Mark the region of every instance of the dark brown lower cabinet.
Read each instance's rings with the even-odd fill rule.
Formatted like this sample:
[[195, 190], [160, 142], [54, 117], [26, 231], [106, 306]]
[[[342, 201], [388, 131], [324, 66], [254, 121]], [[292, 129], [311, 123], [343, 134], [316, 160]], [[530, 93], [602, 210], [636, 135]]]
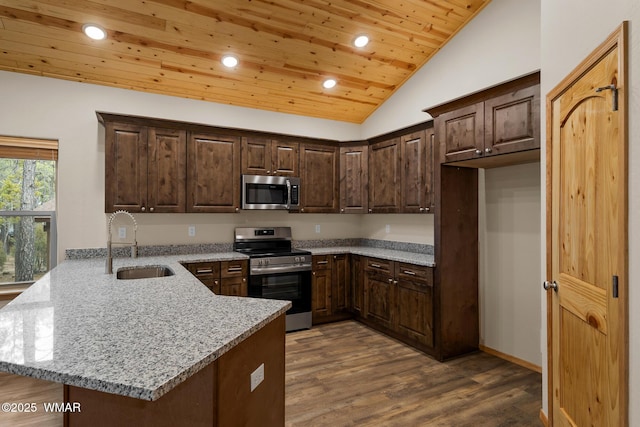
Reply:
[[351, 295], [349, 254], [317, 255], [312, 257], [312, 318], [313, 324], [325, 323], [344, 319], [352, 317], [351, 312]]
[[186, 268], [213, 292], [218, 295], [237, 296], [248, 296], [248, 287], [247, 280], [248, 264], [246, 260], [239, 260], [237, 261], [221, 261], [188, 262], [182, 263]]
[[431, 354], [434, 343], [434, 307], [433, 284], [433, 268], [374, 258], [365, 258], [362, 263], [364, 282], [364, 308], [360, 315], [363, 322], [390, 335]]

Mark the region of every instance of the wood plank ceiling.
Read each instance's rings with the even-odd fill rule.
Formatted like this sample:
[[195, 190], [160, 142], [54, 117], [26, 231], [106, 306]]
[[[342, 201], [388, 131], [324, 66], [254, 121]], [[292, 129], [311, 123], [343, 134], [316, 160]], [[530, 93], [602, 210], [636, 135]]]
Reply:
[[[490, 0], [110, 0], [0, 0], [0, 69], [280, 112], [358, 123], [362, 122], [485, 6]], [[100, 41], [89, 40], [81, 31], [84, 23], [96, 23], [107, 30], [107, 39]], [[235, 68], [227, 69], [219, 62], [224, 54], [234, 54], [241, 61]], [[371, 41], [363, 49], [352, 46], [355, 36], [367, 34]], [[336, 88], [324, 89], [321, 82], [330, 77], [337, 80]]]

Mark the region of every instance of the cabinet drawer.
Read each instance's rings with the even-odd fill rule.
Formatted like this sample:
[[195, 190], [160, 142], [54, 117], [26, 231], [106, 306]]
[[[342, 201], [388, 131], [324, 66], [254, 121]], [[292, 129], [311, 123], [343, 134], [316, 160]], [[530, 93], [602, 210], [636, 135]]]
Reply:
[[221, 271], [220, 275], [222, 278], [239, 277], [247, 277], [248, 264], [246, 260], [237, 260], [235, 261], [221, 261]]
[[398, 279], [416, 282], [427, 285], [433, 287], [433, 268], [424, 266], [419, 266], [414, 264], [400, 263], [398, 265]]
[[220, 262], [196, 262], [186, 264], [186, 266], [190, 272], [199, 278], [203, 277], [212, 276], [219, 277], [220, 273]]
[[328, 255], [314, 255], [312, 258], [312, 269], [315, 271], [319, 270], [330, 269], [331, 267], [331, 259], [332, 255], [326, 254]]
[[383, 273], [387, 273], [392, 276], [392, 261], [374, 258], [366, 258], [365, 269], [369, 271], [377, 271]]

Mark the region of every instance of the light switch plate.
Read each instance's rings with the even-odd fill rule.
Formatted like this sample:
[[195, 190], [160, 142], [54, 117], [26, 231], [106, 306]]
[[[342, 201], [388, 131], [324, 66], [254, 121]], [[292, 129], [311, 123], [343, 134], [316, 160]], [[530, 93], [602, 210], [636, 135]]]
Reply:
[[251, 392], [253, 392], [264, 379], [264, 363], [262, 363], [251, 375]]
[[391, 228], [389, 224], [386, 224], [385, 227], [385, 231], [388, 235], [390, 232]]
[[196, 234], [196, 227], [193, 225], [192, 225], [188, 227], [188, 236], [190, 237], [194, 237]]
[[320, 233], [321, 232], [321, 228], [320, 224], [316, 224], [315, 227], [315, 231], [316, 233]]
[[126, 227], [123, 226], [118, 228], [118, 237], [121, 239], [125, 239], [126, 237]]

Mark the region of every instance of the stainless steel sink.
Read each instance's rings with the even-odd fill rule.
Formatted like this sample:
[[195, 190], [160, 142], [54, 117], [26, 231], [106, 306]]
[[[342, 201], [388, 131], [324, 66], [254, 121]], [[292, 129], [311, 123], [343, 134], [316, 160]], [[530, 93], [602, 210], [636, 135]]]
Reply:
[[116, 275], [117, 279], [126, 280], [138, 279], [153, 278], [171, 276], [175, 274], [168, 266], [158, 265], [149, 265], [145, 266], [123, 267], [118, 269]]

